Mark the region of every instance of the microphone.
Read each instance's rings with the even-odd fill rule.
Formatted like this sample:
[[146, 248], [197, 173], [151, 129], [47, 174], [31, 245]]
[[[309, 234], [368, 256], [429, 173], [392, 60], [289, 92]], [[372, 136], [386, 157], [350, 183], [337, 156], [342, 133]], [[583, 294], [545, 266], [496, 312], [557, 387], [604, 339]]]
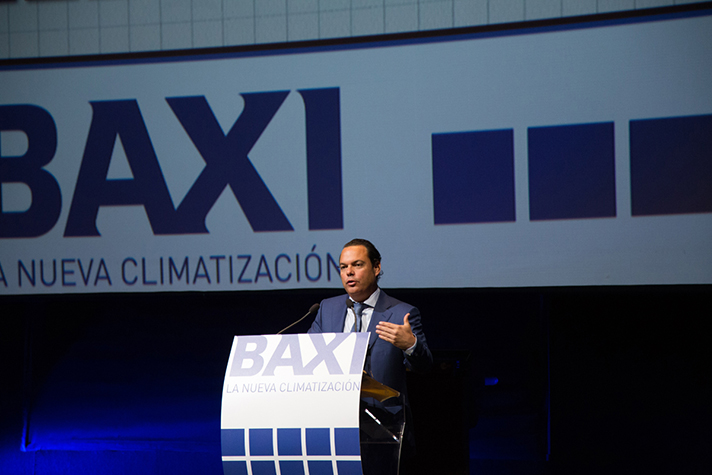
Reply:
[[282, 334], [282, 333], [303, 320], [308, 316], [311, 314], [315, 313], [319, 310], [320, 306], [320, 304], [319, 303], [315, 303], [310, 307], [308, 312], [302, 317], [298, 320], [293, 323], [280, 331], [276, 334]]
[[352, 298], [347, 297], [346, 301], [346, 305], [349, 309], [353, 310], [354, 304], [353, 300], [350, 299]]

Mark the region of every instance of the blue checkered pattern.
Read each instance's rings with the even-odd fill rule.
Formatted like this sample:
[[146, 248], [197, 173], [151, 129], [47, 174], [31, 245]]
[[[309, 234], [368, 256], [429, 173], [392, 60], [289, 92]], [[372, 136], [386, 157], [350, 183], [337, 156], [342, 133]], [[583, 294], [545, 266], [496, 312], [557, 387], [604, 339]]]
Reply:
[[222, 429], [221, 435], [224, 475], [248, 475], [250, 467], [252, 475], [276, 475], [278, 463], [281, 475], [361, 475], [362, 471], [360, 459], [359, 428], [254, 428], [252, 429]]

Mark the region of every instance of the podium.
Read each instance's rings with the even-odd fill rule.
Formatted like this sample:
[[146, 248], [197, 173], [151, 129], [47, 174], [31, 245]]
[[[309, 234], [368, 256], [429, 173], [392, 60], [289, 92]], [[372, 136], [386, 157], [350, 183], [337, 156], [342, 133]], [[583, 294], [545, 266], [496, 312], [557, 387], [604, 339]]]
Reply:
[[399, 470], [401, 450], [406, 420], [403, 399], [399, 392], [380, 383], [365, 373], [362, 378], [360, 409], [360, 420], [359, 424], [362, 465], [364, 475], [397, 475]]
[[381, 384], [363, 372], [370, 333], [357, 333], [341, 333], [235, 336], [227, 366], [222, 395], [221, 436], [223, 471], [227, 475], [397, 475], [405, 421], [401, 394]]

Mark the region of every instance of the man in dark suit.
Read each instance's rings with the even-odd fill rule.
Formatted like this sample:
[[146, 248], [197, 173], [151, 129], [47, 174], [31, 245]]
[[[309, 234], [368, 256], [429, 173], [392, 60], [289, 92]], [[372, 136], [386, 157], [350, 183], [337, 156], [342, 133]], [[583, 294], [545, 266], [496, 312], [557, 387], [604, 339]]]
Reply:
[[[410, 430], [406, 377], [406, 368], [415, 371], [426, 371], [432, 366], [433, 358], [424, 334], [418, 309], [389, 296], [377, 286], [381, 273], [381, 256], [373, 244], [363, 239], [354, 239], [345, 245], [339, 259], [342, 283], [348, 296], [340, 296], [323, 300], [309, 332], [338, 332], [367, 331], [371, 333], [365, 366], [365, 371], [378, 381], [401, 392], [406, 414], [406, 429], [404, 448], [407, 452], [413, 443]], [[384, 401], [385, 408], [400, 404], [400, 400], [394, 399]]]
[[433, 360], [422, 327], [418, 309], [389, 296], [377, 286], [381, 271], [381, 256], [373, 244], [364, 239], [354, 239], [345, 245], [340, 256], [340, 276], [348, 297], [344, 296], [335, 297], [322, 301], [318, 312], [309, 332], [349, 332], [355, 330], [357, 304], [365, 304], [361, 318], [361, 328], [355, 331], [367, 331], [372, 334], [365, 368], [376, 380], [401, 392], [406, 394], [405, 375], [406, 368], [416, 371], [424, 371], [429, 369]]

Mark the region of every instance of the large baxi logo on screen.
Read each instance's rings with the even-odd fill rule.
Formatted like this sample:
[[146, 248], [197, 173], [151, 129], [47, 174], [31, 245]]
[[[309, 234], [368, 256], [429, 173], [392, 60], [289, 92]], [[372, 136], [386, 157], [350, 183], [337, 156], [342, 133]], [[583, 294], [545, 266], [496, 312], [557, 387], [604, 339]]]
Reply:
[[[137, 100], [93, 101], [91, 123], [64, 232], [65, 237], [99, 236], [96, 220], [100, 206], [143, 205], [154, 234], [159, 235], [208, 233], [204, 220], [221, 193], [229, 186], [254, 231], [292, 231], [293, 227], [249, 159], [248, 154], [291, 91], [271, 91], [255, 93], [243, 93], [244, 109], [228, 132], [224, 133], [204, 96], [165, 98], [169, 106], [205, 162], [205, 166], [182, 201], [174, 207]], [[62, 206], [62, 192], [56, 178], [44, 168], [54, 157], [57, 147], [57, 129], [53, 118], [47, 110], [34, 105], [0, 105], [0, 131], [21, 131], [27, 136], [27, 150], [23, 157], [0, 157], [0, 183], [21, 183], [30, 188], [32, 199], [29, 209], [21, 212], [0, 212], [0, 237], [33, 237], [48, 233], [58, 222]], [[308, 216], [310, 230], [343, 229], [341, 160], [340, 100], [338, 88], [297, 90], [304, 102], [306, 137]], [[129, 179], [108, 179], [108, 172], [115, 143], [120, 137], [133, 177]]]
[[[64, 230], [64, 237], [100, 236], [96, 223], [100, 206], [143, 206], [154, 235], [205, 234], [207, 216], [227, 186], [231, 190], [254, 232], [290, 231], [294, 228], [248, 156], [281, 107], [290, 91], [241, 93], [245, 106], [226, 134], [204, 96], [166, 97], [167, 106], [206, 163], [182, 200], [175, 207], [137, 100], [91, 101], [92, 117]], [[618, 204], [614, 122], [528, 126], [526, 160], [529, 221], [616, 217]], [[635, 119], [628, 123], [630, 215], [641, 216], [712, 212], [712, 114], [694, 116]], [[514, 129], [433, 133], [431, 142], [433, 225], [452, 225], [516, 221]], [[40, 236], [57, 226], [62, 209], [63, 196], [57, 179], [45, 167], [54, 159], [59, 141], [55, 121], [47, 110], [35, 105], [0, 105], [0, 131], [20, 131], [27, 137], [27, 149], [23, 156], [0, 156], [0, 184], [21, 183], [32, 193], [29, 208], [22, 211], [7, 211], [0, 193], [0, 238], [24, 238]], [[342, 160], [340, 90], [336, 88], [297, 89], [303, 101], [306, 138], [306, 183], [309, 230], [343, 229]], [[133, 177], [120, 179], [108, 178], [116, 141], [120, 139]]]

